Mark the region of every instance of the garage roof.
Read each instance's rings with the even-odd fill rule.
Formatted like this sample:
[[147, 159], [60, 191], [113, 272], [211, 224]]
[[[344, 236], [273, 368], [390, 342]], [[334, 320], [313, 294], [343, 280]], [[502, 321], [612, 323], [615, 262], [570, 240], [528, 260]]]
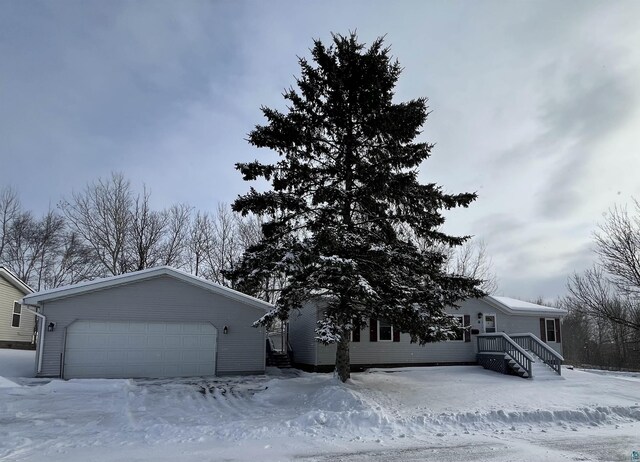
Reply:
[[161, 266], [115, 276], [103, 278], [39, 292], [25, 296], [22, 300], [22, 304], [36, 305], [42, 302], [58, 299], [140, 281], [161, 276], [168, 276], [232, 299], [238, 300], [263, 310], [273, 310], [273, 305], [256, 298], [207, 280], [176, 269], [168, 266]]

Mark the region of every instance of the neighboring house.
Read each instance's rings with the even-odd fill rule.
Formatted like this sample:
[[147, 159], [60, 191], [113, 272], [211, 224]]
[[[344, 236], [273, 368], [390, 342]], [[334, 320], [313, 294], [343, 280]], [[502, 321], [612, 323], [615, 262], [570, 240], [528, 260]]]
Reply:
[[[375, 367], [481, 364], [486, 367], [483, 359], [490, 359], [489, 353], [494, 353], [504, 359], [504, 353], [520, 355], [503, 334], [532, 333], [556, 353], [539, 351], [539, 355], [554, 357], [562, 354], [561, 318], [567, 314], [565, 310], [539, 305], [505, 297], [488, 296], [481, 299], [468, 299], [461, 303], [458, 309], [452, 308], [447, 311], [459, 319], [460, 325], [464, 327], [456, 340], [430, 343], [423, 346], [410, 342], [410, 336], [399, 331], [384, 320], [372, 319], [366, 327], [352, 334], [350, 346], [350, 359], [353, 370]], [[294, 364], [302, 369], [316, 371], [328, 371], [334, 369], [336, 345], [323, 345], [315, 340], [315, 324], [323, 315], [322, 303], [310, 303], [297, 313], [292, 313], [289, 322], [289, 340], [293, 354]], [[519, 336], [511, 335], [509, 340], [522, 345], [522, 349], [547, 350], [543, 346], [530, 346], [531, 336]], [[526, 362], [526, 358], [518, 357], [517, 361]], [[500, 363], [501, 372], [506, 372]], [[532, 373], [529, 367], [528, 376]]]
[[0, 348], [14, 348], [31, 349], [34, 345], [33, 341], [34, 337], [35, 316], [31, 313], [25, 311], [19, 302], [24, 296], [34, 292], [31, 288], [21, 281], [18, 277], [5, 267], [0, 266]]
[[31, 294], [23, 298], [23, 303], [37, 309], [42, 327], [36, 355], [36, 368], [38, 377], [87, 378], [176, 377], [263, 373], [265, 369], [265, 330], [251, 325], [273, 306], [252, 297], [169, 267], [159, 267]]

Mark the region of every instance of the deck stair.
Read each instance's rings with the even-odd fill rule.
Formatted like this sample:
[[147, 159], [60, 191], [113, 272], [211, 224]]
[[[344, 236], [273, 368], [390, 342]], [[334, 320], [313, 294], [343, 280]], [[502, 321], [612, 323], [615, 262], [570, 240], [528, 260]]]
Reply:
[[497, 333], [481, 334], [477, 336], [478, 346], [478, 352], [477, 356], [478, 362], [483, 367], [500, 373], [517, 375], [524, 378], [531, 378], [535, 377], [546, 378], [560, 375], [563, 358], [556, 352], [534, 335], [530, 333], [508, 335], [502, 332]]
[[[507, 362], [509, 367], [513, 372], [514, 374], [519, 376], [523, 378], [528, 378], [530, 377], [530, 373], [523, 367], [518, 364], [515, 360], [511, 358], [507, 355], [505, 355], [505, 359]], [[535, 361], [534, 363], [531, 364], [535, 364]], [[533, 375], [532, 373], [531, 376]]]
[[292, 357], [293, 353], [290, 344], [286, 340], [284, 341], [276, 335], [273, 336], [269, 335], [266, 340], [267, 366], [278, 367], [276, 368], [285, 369], [292, 368]]
[[289, 355], [286, 353], [278, 352], [274, 352], [270, 358], [270, 366], [272, 366], [283, 369], [287, 369], [292, 367], [291, 361]]
[[561, 377], [557, 372], [548, 365], [540, 358], [536, 355], [529, 351], [534, 357], [535, 361], [532, 365], [533, 373], [533, 377], [536, 381], [543, 380], [551, 380], [560, 379]]

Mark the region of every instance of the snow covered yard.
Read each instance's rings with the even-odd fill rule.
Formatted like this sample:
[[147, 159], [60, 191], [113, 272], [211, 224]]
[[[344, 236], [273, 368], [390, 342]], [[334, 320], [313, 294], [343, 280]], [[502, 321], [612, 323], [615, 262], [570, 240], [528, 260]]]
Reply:
[[104, 461], [115, 460], [389, 460], [630, 460], [631, 451], [640, 449], [640, 374], [609, 374], [564, 370], [564, 377], [553, 380], [529, 380], [502, 375], [473, 366], [372, 370], [354, 375], [350, 383], [341, 384], [329, 374], [283, 373], [275, 369], [271, 375], [210, 379], [140, 380], [46, 380], [15, 376], [31, 369], [33, 354], [0, 349], [0, 372], [18, 386], [0, 386], [0, 460]]

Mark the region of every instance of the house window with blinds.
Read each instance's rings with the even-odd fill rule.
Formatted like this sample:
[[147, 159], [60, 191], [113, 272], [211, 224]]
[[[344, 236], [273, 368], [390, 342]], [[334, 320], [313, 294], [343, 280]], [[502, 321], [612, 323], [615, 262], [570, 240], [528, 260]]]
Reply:
[[546, 320], [545, 318], [545, 328], [546, 338], [547, 342], [556, 342], [557, 337], [556, 332], [556, 326], [555, 319], [551, 318], [547, 318]]

